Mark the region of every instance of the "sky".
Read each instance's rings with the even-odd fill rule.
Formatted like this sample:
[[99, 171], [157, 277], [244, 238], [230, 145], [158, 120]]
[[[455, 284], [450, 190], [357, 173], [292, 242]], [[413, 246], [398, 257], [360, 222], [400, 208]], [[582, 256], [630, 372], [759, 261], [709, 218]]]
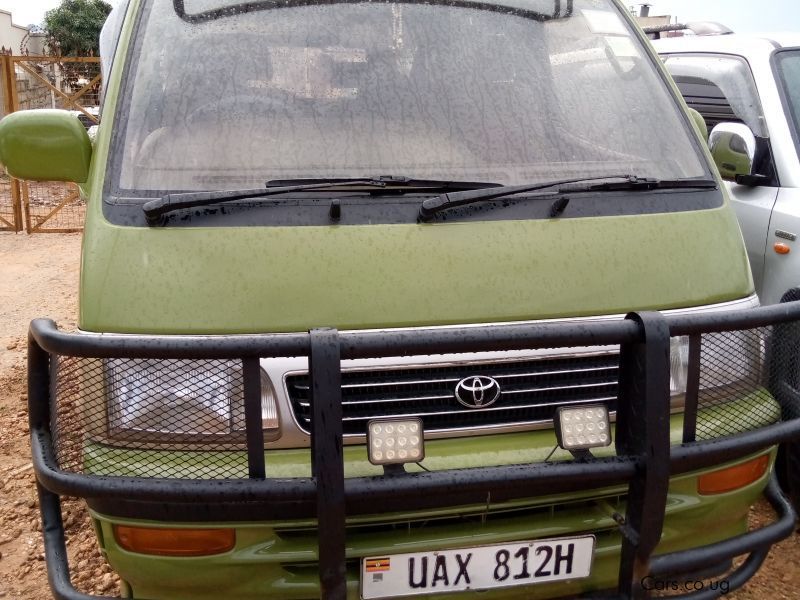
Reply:
[[[701, 20], [718, 21], [737, 32], [792, 31], [800, 31], [800, 0], [651, 0], [651, 15], [670, 14], [679, 18], [682, 22]], [[0, 8], [11, 11], [15, 23], [21, 25], [38, 24], [42, 22], [45, 11], [58, 5], [61, 0], [0, 0]], [[626, 5], [638, 6], [639, 3], [623, 0]]]
[[0, 0], [0, 9], [12, 12], [12, 21], [17, 25], [26, 26], [32, 24], [39, 24], [43, 21], [44, 13], [60, 4], [60, 0]]

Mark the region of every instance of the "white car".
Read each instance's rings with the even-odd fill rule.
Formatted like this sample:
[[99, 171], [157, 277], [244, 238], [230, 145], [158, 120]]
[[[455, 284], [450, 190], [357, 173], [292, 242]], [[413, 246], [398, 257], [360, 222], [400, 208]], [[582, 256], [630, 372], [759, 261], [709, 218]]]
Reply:
[[785, 290], [800, 286], [800, 127], [800, 32], [757, 35], [736, 34], [707, 36], [695, 35], [657, 40], [653, 43], [689, 106], [703, 116], [710, 132], [709, 145], [723, 178], [727, 181], [745, 240], [757, 291], [763, 305], [779, 302]]
[[[99, 123], [100, 111], [100, 106], [86, 106], [79, 110], [70, 110], [69, 112], [78, 118], [87, 130]], [[94, 121], [89, 115], [94, 116]]]

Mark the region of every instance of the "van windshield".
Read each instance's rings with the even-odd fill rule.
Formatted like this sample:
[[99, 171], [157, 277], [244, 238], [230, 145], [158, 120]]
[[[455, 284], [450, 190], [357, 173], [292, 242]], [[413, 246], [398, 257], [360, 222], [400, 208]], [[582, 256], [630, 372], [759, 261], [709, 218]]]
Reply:
[[[485, 4], [471, 1], [314, 3], [306, 0], [261, 6], [256, 2], [217, 12], [219, 1], [197, 0], [173, 0], [149, 0], [117, 108], [128, 120], [115, 137], [112, 167], [116, 194], [151, 196], [163, 192], [255, 187], [273, 179], [366, 177], [393, 174], [426, 179], [490, 181], [509, 185], [609, 173], [629, 173], [662, 180], [708, 175], [677, 106], [633, 32], [610, 0], [513, 0], [513, 4]], [[206, 11], [210, 18], [186, 18]]]

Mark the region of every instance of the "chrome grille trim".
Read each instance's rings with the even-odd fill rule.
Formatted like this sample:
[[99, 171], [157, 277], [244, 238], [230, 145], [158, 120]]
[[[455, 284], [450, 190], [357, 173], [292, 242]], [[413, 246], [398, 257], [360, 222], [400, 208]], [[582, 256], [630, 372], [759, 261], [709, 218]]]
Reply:
[[[456, 397], [452, 394], [448, 395], [428, 396], [402, 398], [376, 399], [374, 400], [354, 400], [348, 401], [347, 405], [372, 404], [392, 403], [401, 402], [409, 402], [430, 400], [449, 399]], [[310, 402], [304, 401], [298, 401], [297, 404], [304, 407], [310, 407]]]
[[494, 376], [495, 379], [518, 378], [533, 376], [568, 374], [592, 372], [611, 370], [617, 371], [618, 367], [597, 367], [595, 368], [583, 368], [571, 370], [566, 370], [543, 372], [538, 372], [515, 374], [502, 374]]
[[524, 393], [533, 393], [577, 389], [585, 389], [599, 387], [605, 387], [617, 384], [617, 379], [596, 383], [580, 384], [565, 386], [556, 386], [536, 388], [530, 388], [515, 390], [507, 390], [501, 391], [501, 395], [508, 395]]
[[[446, 378], [442, 379], [438, 379], [407, 381], [366, 383], [362, 384], [344, 384], [341, 386], [343, 390], [373, 387], [391, 387], [411, 385], [418, 385], [436, 383], [456, 383], [461, 380], [458, 378]], [[570, 370], [566, 370], [535, 372], [518, 373], [512, 374], [501, 374], [493, 376], [496, 379], [519, 378], [539, 376], [581, 373], [604, 371], [617, 371], [617, 367], [611, 366], [607, 367], [585, 368]], [[295, 384], [294, 388], [305, 391], [310, 389], [308, 385]]]
[[[400, 385], [412, 385], [416, 384], [418, 385], [432, 383], [456, 383], [460, 380], [457, 378], [449, 378], [445, 379], [438, 379], [414, 381], [392, 382], [361, 384], [343, 384], [341, 389], [353, 389], [369, 387], [386, 387]], [[297, 389], [308, 390], [310, 386], [304, 385], [296, 385]]]
[[[509, 407], [499, 407], [493, 406], [488, 408], [480, 409], [479, 411], [470, 409], [466, 410], [452, 410], [437, 412], [411, 413], [403, 413], [402, 417], [421, 417], [435, 415], [470, 414], [482, 413], [496, 411], [507, 411], [546, 407], [553, 407], [567, 405], [609, 401], [617, 400], [616, 396], [611, 397], [583, 399], [569, 401], [546, 403], [540, 403], [524, 405], [517, 405]], [[375, 416], [343, 417], [343, 421], [366, 421], [378, 419], [387, 418], [387, 415], [377, 415]], [[516, 422], [511, 422], [511, 424], [516, 424]]]

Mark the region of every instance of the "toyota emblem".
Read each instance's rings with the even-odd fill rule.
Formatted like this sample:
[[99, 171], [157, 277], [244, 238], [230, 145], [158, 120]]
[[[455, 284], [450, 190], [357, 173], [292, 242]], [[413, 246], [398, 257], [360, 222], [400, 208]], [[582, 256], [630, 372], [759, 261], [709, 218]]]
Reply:
[[474, 408], [478, 409], [487, 407], [496, 402], [500, 395], [500, 386], [496, 380], [487, 376], [471, 376], [459, 381], [455, 389], [455, 397], [461, 404], [469, 408]]

